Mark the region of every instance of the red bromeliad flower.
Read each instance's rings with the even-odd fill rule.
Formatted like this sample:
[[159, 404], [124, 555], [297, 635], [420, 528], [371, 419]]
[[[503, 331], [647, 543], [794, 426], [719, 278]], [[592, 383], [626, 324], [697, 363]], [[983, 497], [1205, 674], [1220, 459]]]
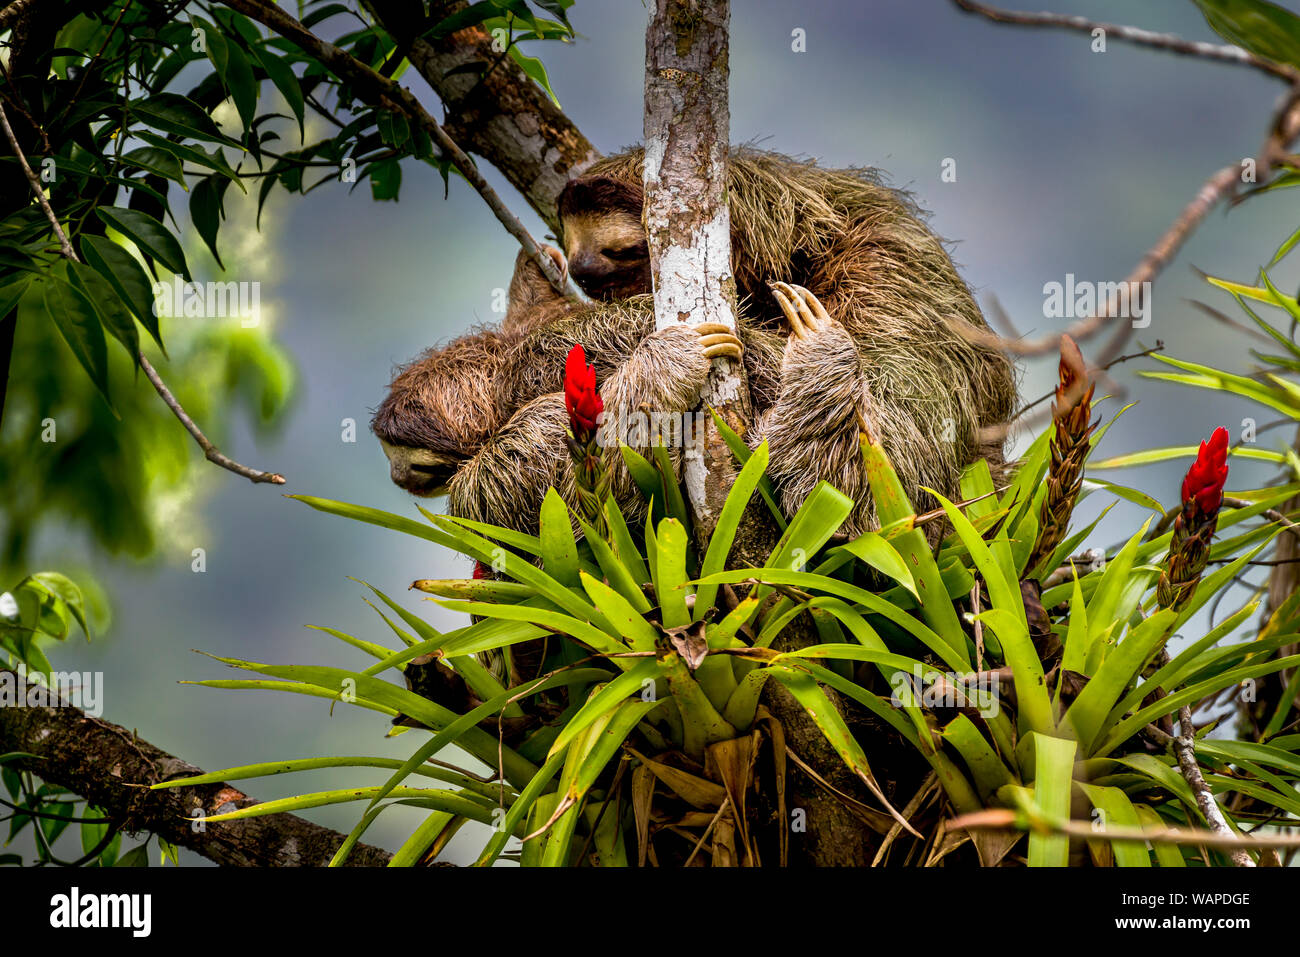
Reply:
[[1227, 457], [1229, 438], [1227, 430], [1221, 427], [1216, 429], [1209, 440], [1201, 443], [1196, 460], [1188, 471], [1182, 485], [1182, 506], [1174, 521], [1166, 564], [1157, 585], [1157, 601], [1160, 608], [1182, 609], [1195, 592], [1208, 561], [1228, 472]]
[[604, 410], [603, 401], [597, 389], [594, 366], [588, 365], [582, 344], [574, 344], [566, 360], [564, 379], [564, 396], [571, 429], [565, 440], [573, 462], [574, 483], [580, 514], [604, 538], [607, 532], [604, 508], [609, 495], [611, 472], [604, 466], [604, 450], [596, 430]]
[[575, 344], [567, 357], [564, 378], [564, 392], [566, 408], [575, 437], [593, 432], [604, 407], [602, 398], [596, 388], [595, 367], [587, 364], [585, 353], [581, 344]]
[[1228, 472], [1227, 455], [1229, 435], [1226, 429], [1218, 427], [1207, 442], [1203, 441], [1200, 446], [1197, 458], [1188, 471], [1182, 486], [1182, 499], [1185, 508], [1194, 499], [1202, 512], [1208, 515], [1217, 512], [1222, 503], [1224, 486]]

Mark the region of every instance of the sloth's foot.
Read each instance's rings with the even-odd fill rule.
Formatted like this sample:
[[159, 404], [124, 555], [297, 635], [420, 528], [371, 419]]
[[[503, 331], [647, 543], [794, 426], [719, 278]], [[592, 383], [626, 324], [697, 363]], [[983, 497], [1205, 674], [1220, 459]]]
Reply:
[[802, 286], [787, 284], [783, 282], [772, 282], [770, 285], [773, 295], [790, 325], [794, 337], [800, 339], [810, 339], [831, 330], [836, 324], [814, 294]]
[[729, 327], [722, 323], [706, 323], [697, 324], [694, 328], [699, 337], [699, 343], [706, 358], [711, 360], [720, 357], [727, 357], [739, 362], [743, 356], [743, 345]]

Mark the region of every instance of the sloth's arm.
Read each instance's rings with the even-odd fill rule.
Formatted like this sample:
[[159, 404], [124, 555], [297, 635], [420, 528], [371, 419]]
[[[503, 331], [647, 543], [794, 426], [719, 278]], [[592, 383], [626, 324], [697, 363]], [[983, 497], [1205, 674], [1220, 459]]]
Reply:
[[[940, 367], [927, 368], [925, 357], [891, 355], [886, 343], [863, 347], [805, 290], [787, 290], [782, 305], [794, 331], [787, 343], [777, 401], [762, 414], [753, 441], [768, 440], [770, 452], [769, 474], [778, 489], [783, 510], [792, 516], [818, 482], [825, 480], [856, 501], [843, 530], [852, 536], [879, 526], [859, 447], [861, 419], [877, 434], [918, 510], [934, 506], [929, 496], [917, 491], [922, 485], [953, 494], [959, 473], [955, 443], [969, 442], [975, 428], [959, 397], [944, 385]], [[947, 454], [925, 454], [937, 448], [947, 449]]]
[[[534, 531], [541, 502], [552, 485], [571, 504], [576, 503], [570, 462], [564, 438], [568, 422], [562, 394], [554, 390], [531, 396], [517, 393], [518, 410], [454, 476], [449, 486], [450, 514], [522, 530]], [[708, 329], [677, 326], [653, 332], [634, 345], [624, 360], [598, 379], [605, 410], [601, 436], [607, 450], [607, 467], [613, 470], [611, 492], [620, 503], [635, 501], [634, 486], [617, 449], [619, 440], [645, 452], [651, 430], [647, 427], [653, 415], [679, 418], [694, 405], [707, 376], [713, 353], [737, 354], [740, 344], [731, 336]], [[626, 336], [603, 314], [553, 324], [524, 340], [513, 362], [515, 387], [542, 389], [554, 377], [525, 377], [518, 367], [523, 362], [533, 371], [557, 363], [562, 370], [564, 357], [575, 341], [581, 341], [599, 368], [609, 368]], [[669, 449], [675, 462], [681, 450]]]

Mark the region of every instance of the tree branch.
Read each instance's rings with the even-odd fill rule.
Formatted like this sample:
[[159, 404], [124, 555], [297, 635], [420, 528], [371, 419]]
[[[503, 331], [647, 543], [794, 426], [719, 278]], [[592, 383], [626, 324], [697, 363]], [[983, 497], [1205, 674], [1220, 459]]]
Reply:
[[[418, 5], [407, 0], [363, 0], [364, 7], [372, 13], [443, 102], [446, 112], [444, 127], [451, 139], [490, 162], [517, 189], [552, 230], [559, 232], [556, 198], [568, 179], [580, 173], [601, 155], [575, 125], [503, 50], [495, 48], [492, 37], [478, 25], [440, 37], [429, 36], [429, 27], [469, 6], [464, 0], [434, 0], [426, 18]], [[482, 72], [470, 68], [482, 64]]]
[[[207, 459], [223, 468], [247, 478], [256, 483], [285, 484], [285, 478], [277, 473], [271, 473], [245, 466], [222, 454], [197, 426], [171, 392], [142, 351], [137, 351], [136, 359], [159, 395], [203, 450]], [[81, 263], [48, 200], [11, 127], [5, 109], [0, 104], [0, 125], [23, 170], [38, 204], [50, 223], [58, 242], [61, 256], [74, 263]]]
[[954, 0], [955, 5], [966, 12], [980, 15], [999, 23], [1038, 27], [1061, 28], [1090, 34], [1099, 29], [1107, 35], [1128, 43], [1160, 49], [1167, 52], [1251, 67], [1290, 83], [1300, 81], [1300, 72], [1293, 67], [1265, 59], [1236, 46], [1185, 40], [1176, 35], [1159, 33], [1135, 27], [1092, 21], [1084, 17], [1049, 13], [1033, 13], [1001, 10], [970, 0]]
[[[55, 698], [47, 688], [28, 685], [16, 706], [0, 707], [0, 752], [24, 752], [37, 756], [17, 758], [7, 766], [37, 774], [44, 781], [72, 790], [103, 811], [111, 822], [128, 833], [150, 832], [225, 866], [324, 866], [344, 842], [346, 836], [288, 813], [205, 825], [200, 818], [258, 803], [231, 785], [223, 783], [151, 790], [146, 785], [203, 774], [199, 769], [137, 737], [132, 731], [95, 717]], [[348, 859], [347, 866], [385, 866], [392, 856], [383, 849], [358, 843]], [[0, 679], [18, 681], [17, 673], [0, 667]]]
[[[1178, 759], [1179, 766], [1195, 797], [1197, 805], [1213, 833], [1237, 843], [1239, 839], [1233, 834], [1202, 775], [1194, 750], [1194, 727], [1189, 706], [1183, 706], [1179, 713], [1179, 725], [1180, 735], [1173, 739], [1173, 747]], [[1244, 848], [1238, 845], [1227, 845], [1228, 856], [1235, 867], [1255, 867], [1255, 863]]]
[[576, 302], [586, 302], [585, 298], [572, 281], [538, 245], [520, 221], [510, 211], [470, 159], [408, 90], [336, 46], [317, 37], [301, 23], [279, 7], [264, 0], [223, 0], [225, 5], [252, 18], [311, 54], [339, 77], [348, 81], [357, 95], [371, 105], [402, 114], [426, 130], [442, 152], [484, 200], [502, 225], [520, 244], [558, 293]]
[[0, 12], [0, 31], [9, 29], [18, 18], [23, 14], [25, 10], [33, 5], [36, 0], [11, 0]]
[[[970, 0], [953, 0], [960, 9], [1003, 23], [1056, 27], [1087, 31], [1102, 29], [1126, 41], [1183, 54], [1201, 56], [1255, 67], [1293, 84], [1277, 109], [1257, 161], [1259, 176], [1267, 176], [1286, 155], [1286, 148], [1300, 135], [1300, 116], [1296, 105], [1300, 99], [1300, 72], [1293, 67], [1276, 64], [1236, 47], [1185, 41], [1175, 36], [1091, 21], [1084, 18], [1046, 13], [1035, 14], [1001, 11]], [[1131, 289], [1155, 280], [1219, 201], [1230, 195], [1241, 180], [1242, 170], [1238, 162], [1215, 172], [1120, 285]], [[1096, 334], [1115, 313], [1120, 300], [1118, 292], [1092, 315], [1078, 321], [1061, 333], [1053, 333], [1036, 340], [1007, 339], [982, 329], [973, 328], [960, 330], [970, 341], [1022, 357], [1049, 354], [1059, 349], [1062, 336], [1067, 335], [1080, 342]], [[1101, 366], [1119, 354], [1132, 333], [1132, 323], [1123, 322], [1094, 361]]]

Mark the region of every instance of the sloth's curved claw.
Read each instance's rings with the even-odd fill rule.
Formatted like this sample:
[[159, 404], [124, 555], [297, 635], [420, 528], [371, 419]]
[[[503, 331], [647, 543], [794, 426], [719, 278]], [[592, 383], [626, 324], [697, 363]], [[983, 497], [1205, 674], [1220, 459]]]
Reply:
[[824, 307], [813, 293], [802, 286], [780, 282], [770, 282], [772, 292], [791, 327], [793, 335], [797, 338], [805, 339], [825, 330], [832, 321]]
[[773, 282], [769, 284], [772, 293], [791, 328], [792, 334], [797, 338], [807, 338], [803, 323], [794, 302], [799, 298], [790, 286], [782, 282]]
[[813, 318], [818, 326], [832, 322], [831, 318], [817, 296], [804, 287], [797, 285], [790, 285], [792, 289], [801, 296], [801, 305], [806, 322], [809, 318], [808, 313], [810, 309]]
[[705, 357], [711, 360], [720, 357], [727, 357], [739, 362], [743, 357], [743, 346], [739, 339], [728, 333], [702, 335], [699, 342], [703, 348]]
[[707, 322], [698, 324], [694, 328], [699, 337], [699, 342], [706, 357], [711, 360], [720, 357], [725, 357], [740, 361], [743, 355], [743, 346], [730, 327], [720, 323]]

